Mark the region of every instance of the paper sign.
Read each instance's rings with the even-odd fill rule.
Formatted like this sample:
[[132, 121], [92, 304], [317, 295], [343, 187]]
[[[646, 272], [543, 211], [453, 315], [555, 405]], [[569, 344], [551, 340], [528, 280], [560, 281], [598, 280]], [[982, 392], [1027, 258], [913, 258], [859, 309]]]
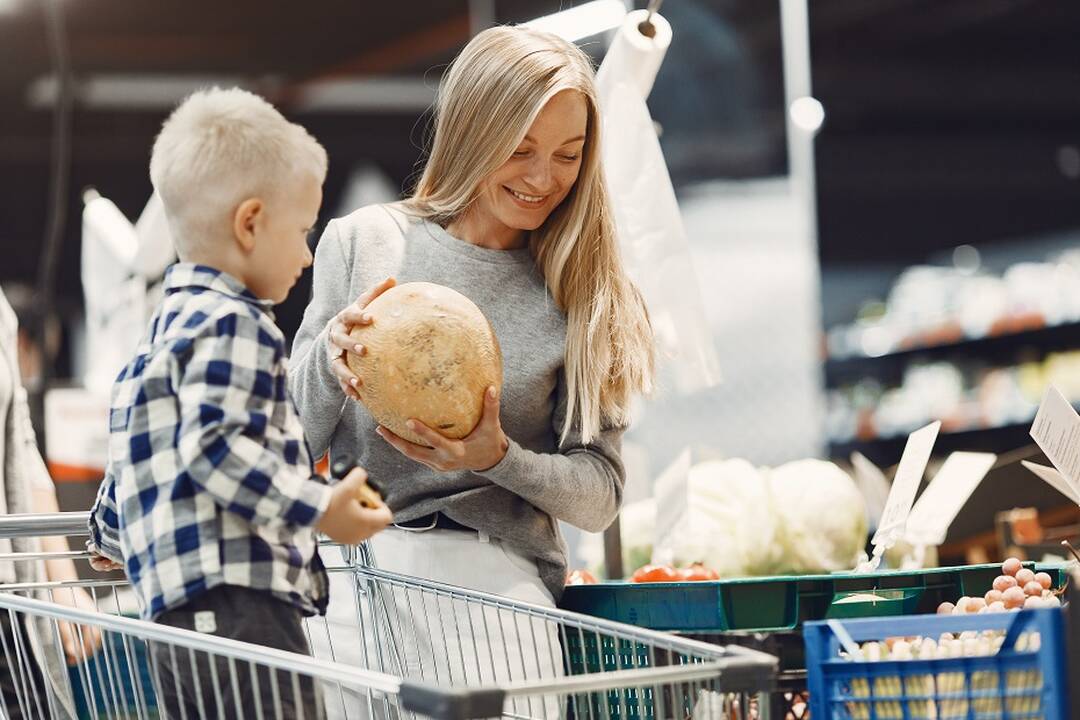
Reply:
[[902, 536], [916, 494], [922, 479], [941, 425], [940, 420], [910, 434], [901, 458], [878, 529], [872, 539], [874, 545], [890, 544]]
[[945, 541], [949, 527], [971, 495], [992, 467], [997, 458], [995, 454], [983, 453], [955, 452], [951, 454], [913, 507], [907, 521], [905, 539], [913, 545], [940, 545]]
[[1066, 479], [1056, 469], [1027, 461], [1022, 461], [1021, 464], [1071, 500], [1080, 506], [1080, 491], [1072, 487]]
[[657, 479], [654, 485], [654, 494], [657, 510], [654, 543], [659, 545], [683, 519], [688, 509], [688, 481], [691, 464], [690, 449], [684, 449]]
[[1049, 386], [1031, 428], [1030, 435], [1073, 489], [1080, 490], [1080, 417], [1069, 402], [1055, 386]]
[[869, 529], [876, 530], [880, 523], [886, 504], [890, 490], [890, 485], [884, 473], [872, 462], [859, 452], [853, 452], [850, 459], [854, 470], [856, 484], [862, 494], [866, 506]]

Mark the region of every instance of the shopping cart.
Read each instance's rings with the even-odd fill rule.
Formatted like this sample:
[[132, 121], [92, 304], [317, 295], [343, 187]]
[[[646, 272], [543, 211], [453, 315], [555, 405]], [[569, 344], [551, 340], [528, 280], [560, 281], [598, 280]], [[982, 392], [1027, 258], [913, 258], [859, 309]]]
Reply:
[[[419, 716], [438, 718], [516, 717], [640, 720], [758, 716], [758, 695], [772, 688], [777, 659], [753, 650], [707, 644], [662, 633], [382, 571], [364, 564], [371, 559], [365, 549], [327, 545], [321, 549], [332, 579], [332, 592], [348, 598], [332, 616], [309, 618], [304, 625], [313, 654], [308, 657], [134, 619], [128, 583], [109, 579], [0, 586], [0, 620], [7, 620], [0, 650], [11, 679], [0, 703], [0, 717], [65, 717], [70, 707], [80, 717], [159, 718], [159, 697], [182, 695], [191, 701], [169, 717], [326, 717], [396, 720]], [[0, 537], [86, 536], [86, 513], [0, 517]], [[62, 684], [47, 677], [38, 658], [49, 650], [59, 656], [63, 632], [78, 637], [77, 648], [100, 645], [93, 655], [84, 648]], [[80, 587], [91, 596], [93, 608], [78, 609], [60, 601]], [[37, 562], [57, 554], [27, 553], [0, 554], [0, 561]], [[62, 556], [84, 561], [86, 553], [73, 551]]]

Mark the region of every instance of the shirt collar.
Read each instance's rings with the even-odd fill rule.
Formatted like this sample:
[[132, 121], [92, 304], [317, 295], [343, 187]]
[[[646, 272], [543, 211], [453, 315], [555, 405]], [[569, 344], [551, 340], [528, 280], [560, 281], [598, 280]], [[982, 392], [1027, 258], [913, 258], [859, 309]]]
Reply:
[[201, 288], [211, 290], [252, 304], [267, 312], [271, 312], [274, 305], [273, 301], [258, 298], [237, 279], [229, 274], [211, 267], [192, 263], [178, 262], [168, 268], [164, 281], [164, 293], [169, 294], [190, 288]]

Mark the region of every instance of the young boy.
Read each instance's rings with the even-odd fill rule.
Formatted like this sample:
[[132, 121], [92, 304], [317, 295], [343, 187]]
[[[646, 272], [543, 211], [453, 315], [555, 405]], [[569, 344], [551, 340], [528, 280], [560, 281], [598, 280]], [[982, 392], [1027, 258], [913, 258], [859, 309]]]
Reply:
[[[326, 612], [328, 581], [317, 551], [316, 529], [343, 543], [357, 544], [393, 520], [386, 505], [366, 510], [358, 499], [367, 474], [357, 468], [333, 488], [316, 474], [286, 382], [286, 354], [283, 336], [272, 320], [272, 305], [282, 301], [312, 259], [306, 241], [317, 218], [327, 166], [326, 152], [302, 127], [288, 122], [263, 99], [239, 89], [214, 89], [193, 94], [167, 119], [155, 143], [150, 166], [151, 179], [162, 200], [180, 261], [167, 272], [164, 297], [131, 363], [121, 372], [111, 393], [109, 464], [90, 518], [90, 547], [99, 569], [123, 563], [145, 619], [308, 655], [301, 616]], [[152, 652], [159, 702], [172, 717], [236, 717], [238, 703], [260, 702], [266, 713], [280, 703], [285, 717], [322, 715], [314, 683], [301, 681], [300, 697], [294, 697], [292, 678], [282, 674], [275, 689], [264, 671], [253, 688], [251, 667], [220, 661], [213, 676], [206, 659], [193, 663], [185, 650], [157, 643]]]

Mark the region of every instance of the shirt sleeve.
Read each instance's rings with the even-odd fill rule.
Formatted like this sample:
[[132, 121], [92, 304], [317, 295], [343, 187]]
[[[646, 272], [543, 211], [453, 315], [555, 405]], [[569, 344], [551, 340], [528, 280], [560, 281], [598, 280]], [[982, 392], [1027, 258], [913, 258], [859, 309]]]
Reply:
[[115, 493], [115, 482], [111, 468], [107, 468], [105, 477], [99, 487], [96, 499], [89, 516], [88, 526], [90, 538], [87, 544], [88, 550], [102, 555], [116, 562], [124, 562], [119, 540], [118, 516]]
[[193, 482], [208, 493], [223, 508], [261, 526], [315, 526], [329, 504], [330, 490], [321, 477], [312, 474], [309, 463], [299, 463], [301, 438], [270, 437], [281, 432], [271, 421], [275, 411], [288, 404], [285, 373], [281, 361], [284, 351], [282, 342], [262, 327], [257, 319], [237, 312], [217, 318], [213, 332], [196, 337], [181, 370], [178, 392], [181, 415], [178, 446], [182, 464]]
[[331, 367], [327, 349], [327, 326], [332, 317], [356, 299], [349, 297], [352, 262], [346, 258], [336, 221], [330, 221], [317, 246], [313, 266], [313, 295], [294, 340], [289, 372], [290, 385], [314, 456], [321, 457], [327, 450], [342, 413], [346, 398]]
[[21, 444], [19, 456], [24, 464], [23, 470], [28, 474], [32, 489], [54, 489], [54, 484], [40, 453], [36, 440], [35, 432], [31, 420], [26, 390], [19, 383], [14, 390], [14, 420], [17, 424], [15, 438]]
[[[607, 528], [615, 518], [621, 505], [625, 480], [625, 469], [620, 456], [623, 427], [603, 427], [590, 443], [583, 443], [579, 426], [574, 425], [556, 453], [541, 453], [527, 450], [511, 438], [505, 456], [497, 465], [478, 474], [513, 492], [548, 514], [589, 532], [599, 532]], [[567, 406], [565, 378], [560, 374], [558, 397], [552, 423], [556, 437], [560, 436]]]

